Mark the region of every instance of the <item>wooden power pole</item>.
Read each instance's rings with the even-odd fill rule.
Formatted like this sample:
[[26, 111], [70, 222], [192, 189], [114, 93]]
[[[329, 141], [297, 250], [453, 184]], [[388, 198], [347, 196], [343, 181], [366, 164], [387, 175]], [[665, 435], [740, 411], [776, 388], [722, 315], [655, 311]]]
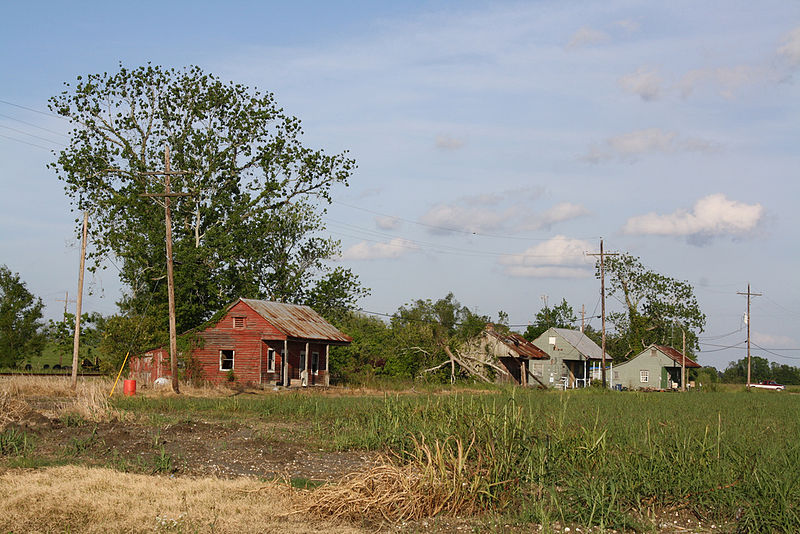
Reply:
[[[65, 298], [63, 299], [64, 305], [64, 309], [63, 320], [65, 331], [66, 331], [68, 327], [67, 322], [67, 318], [68, 304], [72, 302], [77, 302], [74, 300], [70, 300], [68, 296], [68, 291], [65, 291]], [[63, 367], [63, 352], [61, 348], [59, 348], [59, 367]], [[62, 299], [54, 299], [58, 302], [62, 302]]]
[[588, 253], [589, 256], [600, 256], [601, 286], [601, 313], [602, 335], [602, 369], [601, 367], [602, 385], [604, 389], [607, 385], [606, 376], [606, 336], [605, 319], [606, 315], [605, 310], [605, 295], [604, 272], [604, 258], [607, 256], [612, 256], [619, 255], [616, 253], [604, 253], [603, 242], [603, 239], [600, 240], [600, 253]]
[[73, 355], [71, 375], [71, 386], [74, 391], [77, 386], [77, 372], [79, 361], [80, 331], [80, 327], [82, 308], [82, 297], [84, 278], [85, 261], [87, 238], [88, 216], [88, 211], [84, 211], [84, 215], [82, 231], [82, 238], [77, 298], [76, 303], [76, 309], [75, 326], [73, 348]]
[[686, 348], [686, 338], [685, 331], [682, 327], [682, 351], [681, 374], [681, 390], [685, 392], [686, 391], [685, 376], [685, 370]]
[[172, 380], [172, 386], [175, 393], [180, 393], [179, 388], [177, 361], [177, 345], [174, 290], [172, 235], [172, 225], [170, 203], [170, 199], [174, 197], [191, 196], [191, 193], [172, 193], [170, 178], [174, 175], [184, 175], [193, 173], [186, 171], [172, 171], [170, 165], [169, 146], [165, 146], [165, 170], [143, 173], [147, 175], [164, 176], [165, 193], [142, 194], [143, 197], [155, 197], [164, 198], [166, 235], [166, 249], [169, 317], [169, 338], [170, 360]]
[[747, 388], [749, 389], [751, 385], [751, 346], [750, 327], [751, 323], [750, 316], [750, 302], [752, 296], [760, 296], [763, 294], [756, 293], [752, 293], [750, 289], [750, 285], [748, 282], [747, 292], [737, 292], [738, 295], [747, 295], [747, 310], [746, 314], [747, 334], [747, 359], [748, 363], [747, 372]]
[[582, 304], [581, 315], [581, 333], [584, 333], [585, 327], [585, 304]]

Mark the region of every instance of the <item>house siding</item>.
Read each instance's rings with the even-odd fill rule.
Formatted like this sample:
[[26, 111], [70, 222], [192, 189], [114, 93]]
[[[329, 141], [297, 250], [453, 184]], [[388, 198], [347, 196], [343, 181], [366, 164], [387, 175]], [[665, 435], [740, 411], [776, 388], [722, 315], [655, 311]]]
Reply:
[[[549, 356], [548, 360], [529, 361], [530, 372], [538, 377], [542, 382], [551, 387], [556, 386], [563, 378], [569, 376], [569, 370], [565, 361], [568, 360], [585, 362], [588, 358], [563, 337], [557, 330], [550, 328], [532, 342], [537, 347]], [[592, 361], [597, 365], [597, 360], [590, 360], [589, 367], [591, 372]], [[554, 338], [555, 344], [550, 344], [550, 338]], [[609, 357], [606, 362], [610, 363], [611, 359]], [[537, 373], [541, 372], [541, 376]]]
[[[614, 383], [630, 390], [639, 389], [666, 389], [670, 386], [668, 373], [669, 369], [674, 373], [680, 373], [681, 366], [671, 358], [656, 348], [650, 347], [624, 364], [614, 365]], [[642, 371], [648, 371], [648, 382], [642, 382], [640, 376]]]
[[[323, 341], [290, 340], [277, 328], [254, 310], [245, 302], [240, 300], [228, 310], [218, 322], [196, 334], [202, 339], [201, 346], [192, 350], [192, 363], [187, 373], [197, 372], [200, 378], [214, 384], [224, 383], [232, 379], [242, 384], [280, 384], [283, 361], [281, 353], [287, 346], [286, 371], [289, 379], [299, 382], [304, 362], [301, 362], [301, 355], [308, 343], [309, 352], [308, 363], [311, 370], [313, 363], [313, 353], [319, 353], [317, 374], [309, 372], [308, 385], [327, 384], [327, 344]], [[171, 376], [168, 349], [161, 347], [131, 360], [130, 376], [147, 384], [162, 376]], [[222, 350], [234, 350], [233, 368], [229, 371], [220, 369], [220, 354]], [[268, 358], [270, 348], [275, 352], [274, 371], [269, 371]]]

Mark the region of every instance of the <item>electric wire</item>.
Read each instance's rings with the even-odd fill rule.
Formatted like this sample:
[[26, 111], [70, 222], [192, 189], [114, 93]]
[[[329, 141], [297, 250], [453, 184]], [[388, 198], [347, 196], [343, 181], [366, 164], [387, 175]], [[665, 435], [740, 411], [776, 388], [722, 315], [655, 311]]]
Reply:
[[751, 340], [751, 344], [761, 350], [773, 355], [784, 359], [795, 360], [800, 360], [800, 357], [789, 356], [773, 352], [775, 350], [800, 350], [800, 349], [769, 349], [762, 347], [755, 343], [754, 344]]
[[13, 137], [2, 134], [0, 134], [0, 137], [4, 138], [28, 145], [46, 150], [50, 153], [53, 149], [51, 147], [47, 147], [34, 143]]
[[43, 141], [62, 146], [67, 146], [63, 143], [59, 142], [34, 134], [29, 133], [19, 129], [11, 127], [6, 125], [0, 124], [0, 128], [4, 128], [12, 131], [18, 133], [32, 137]]
[[[332, 202], [349, 208], [366, 212], [372, 214], [399, 220], [412, 224], [439, 231], [494, 238], [533, 241], [548, 241], [556, 238], [553, 237], [541, 238], [522, 236], [518, 236], [495, 234], [466, 230], [458, 228], [433, 225], [393, 215], [391, 215], [366, 208], [346, 203], [339, 200], [333, 200]], [[586, 237], [580, 239], [600, 239], [597, 236]], [[579, 239], [577, 238], [561, 238], [564, 239]]]
[[40, 126], [33, 123], [29, 122], [7, 115], [0, 113], [0, 117], [12, 120], [40, 130], [60, 136], [66, 136], [65, 132], [61, 132]]

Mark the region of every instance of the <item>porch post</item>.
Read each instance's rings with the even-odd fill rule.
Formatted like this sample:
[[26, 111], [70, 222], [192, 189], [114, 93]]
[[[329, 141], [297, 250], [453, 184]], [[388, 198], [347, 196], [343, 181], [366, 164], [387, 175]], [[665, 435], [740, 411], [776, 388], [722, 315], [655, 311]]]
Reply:
[[523, 387], [527, 386], [527, 373], [528, 369], [527, 366], [527, 362], [526, 360], [521, 358], [521, 384]]
[[325, 366], [325, 379], [324, 383], [327, 388], [330, 384], [329, 375], [329, 349], [330, 345], [326, 343], [325, 357], [326, 361]]
[[590, 384], [589, 374], [589, 370], [588, 365], [589, 361], [588, 356], [585, 361], [584, 380], [584, 387], [588, 387]]
[[284, 340], [284, 349], [283, 353], [281, 366], [282, 372], [282, 384], [288, 388], [289, 383], [288, 374], [288, 361], [289, 357], [288, 344], [288, 338]]
[[308, 386], [310, 382], [310, 371], [309, 367], [310, 357], [310, 344], [308, 341], [305, 346], [305, 355], [304, 370], [306, 379], [305, 380], [304, 386]]

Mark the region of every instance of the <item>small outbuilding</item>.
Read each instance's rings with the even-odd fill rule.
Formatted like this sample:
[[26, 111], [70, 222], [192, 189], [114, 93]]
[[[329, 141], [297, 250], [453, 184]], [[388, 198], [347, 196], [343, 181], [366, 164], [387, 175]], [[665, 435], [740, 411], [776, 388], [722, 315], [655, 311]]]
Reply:
[[[214, 383], [229, 381], [252, 384], [297, 385], [329, 385], [329, 348], [333, 345], [347, 345], [353, 340], [325, 320], [310, 307], [262, 300], [240, 298], [222, 311], [207, 325], [184, 336], [197, 336], [195, 346], [185, 360], [189, 362], [187, 374], [197, 373], [201, 379]], [[169, 348], [160, 347], [133, 358], [130, 365], [130, 377], [149, 384], [160, 376], [170, 376]]]
[[[579, 330], [551, 327], [531, 342], [546, 354], [549, 359], [542, 361], [534, 361], [530, 363], [532, 374], [549, 386], [563, 389], [588, 387], [593, 379], [601, 379], [603, 355], [601, 347]], [[606, 354], [606, 365], [611, 364], [611, 358]]]
[[701, 366], [672, 347], [653, 344], [628, 361], [614, 366], [613, 375], [613, 383], [629, 390], [644, 389], [662, 390], [677, 389], [681, 388], [681, 381], [682, 363], [685, 362], [685, 369], [700, 368]]
[[531, 374], [529, 363], [533, 360], [547, 360], [549, 356], [525, 338], [514, 332], [499, 330], [492, 324], [488, 324], [480, 336], [467, 351], [477, 356], [481, 355], [497, 361], [495, 382], [510, 383], [523, 386], [534, 385], [544, 385], [539, 379]]

